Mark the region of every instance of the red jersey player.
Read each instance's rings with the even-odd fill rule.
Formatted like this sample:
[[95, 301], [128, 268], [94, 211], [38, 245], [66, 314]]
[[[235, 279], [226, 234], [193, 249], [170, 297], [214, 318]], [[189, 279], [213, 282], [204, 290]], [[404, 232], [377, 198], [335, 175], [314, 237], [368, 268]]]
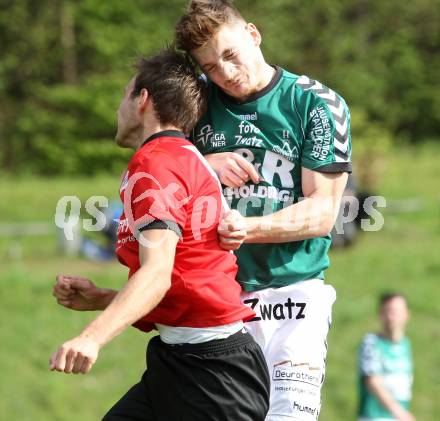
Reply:
[[186, 58], [172, 51], [166, 51], [151, 58], [140, 60], [137, 73], [129, 83], [118, 111], [118, 132], [116, 138], [119, 145], [135, 149], [120, 189], [124, 210], [119, 222], [117, 252], [119, 260], [129, 268], [129, 280], [120, 292], [97, 288], [89, 280], [79, 277], [59, 276], [53, 291], [59, 303], [75, 310], [104, 309], [102, 313], [84, 329], [80, 335], [65, 343], [51, 356], [50, 369], [68, 373], [87, 373], [95, 362], [101, 347], [132, 324], [145, 331], [157, 328], [160, 334], [149, 341], [147, 352], [148, 368], [138, 384], [134, 385], [104, 417], [105, 421], [127, 420], [196, 421], [263, 421], [268, 410], [269, 377], [261, 350], [249, 335], [242, 331], [243, 321], [253, 317], [254, 313], [239, 301], [240, 287], [235, 281], [236, 267], [234, 256], [218, 246], [217, 225], [224, 212], [220, 184], [201, 156], [184, 136], [195, 124], [205, 107], [204, 87]]

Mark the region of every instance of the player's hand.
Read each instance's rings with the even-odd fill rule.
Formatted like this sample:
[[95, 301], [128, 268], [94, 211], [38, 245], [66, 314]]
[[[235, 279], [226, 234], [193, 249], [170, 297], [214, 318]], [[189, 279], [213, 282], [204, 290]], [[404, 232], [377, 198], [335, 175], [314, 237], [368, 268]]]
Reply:
[[245, 240], [247, 233], [246, 222], [244, 217], [236, 210], [231, 210], [226, 214], [220, 222], [218, 228], [219, 241], [220, 245], [223, 249], [230, 250], [237, 250]]
[[204, 156], [219, 178], [222, 184], [231, 187], [239, 187], [245, 184], [250, 179], [255, 183], [259, 183], [261, 178], [260, 176], [252, 164], [240, 155], [233, 152], [221, 152], [223, 153], [208, 154]]
[[397, 419], [400, 421], [416, 421], [416, 419], [410, 412], [406, 411], [402, 411], [401, 415], [400, 413]]
[[408, 411], [401, 406], [399, 404], [396, 409], [393, 411], [392, 412], [396, 419], [396, 420], [401, 421], [416, 421], [416, 418]]
[[53, 295], [57, 300], [58, 304], [71, 309], [79, 311], [96, 310], [100, 309], [100, 289], [95, 286], [93, 282], [86, 278], [78, 276], [58, 275], [56, 278], [56, 282], [53, 287]]
[[398, 417], [398, 421], [416, 421], [415, 417], [411, 414], [411, 413], [407, 412]]
[[100, 347], [98, 343], [92, 339], [78, 336], [60, 346], [56, 352], [54, 352], [49, 361], [50, 369], [67, 373], [81, 373], [85, 374], [90, 371], [98, 356]]

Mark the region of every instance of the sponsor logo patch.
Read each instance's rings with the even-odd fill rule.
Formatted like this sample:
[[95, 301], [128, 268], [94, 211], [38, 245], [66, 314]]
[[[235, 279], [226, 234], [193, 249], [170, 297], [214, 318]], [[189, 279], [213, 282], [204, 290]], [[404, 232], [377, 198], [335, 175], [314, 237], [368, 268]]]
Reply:
[[310, 385], [317, 388], [321, 386], [323, 379], [321, 372], [321, 368], [312, 366], [308, 363], [294, 363], [290, 360], [286, 360], [278, 363], [273, 366], [272, 377], [272, 381], [289, 381], [303, 383]]
[[201, 128], [199, 132], [196, 136], [196, 143], [202, 143], [203, 146], [205, 146], [210, 142], [213, 147], [225, 146], [226, 140], [224, 133], [215, 133], [210, 125], [206, 125]]
[[316, 415], [318, 410], [317, 409], [317, 408], [305, 405], [302, 405], [294, 401], [292, 407], [293, 411], [295, 412], [299, 412], [306, 413], [312, 415]]
[[258, 315], [249, 321], [271, 320], [275, 320], [294, 319], [299, 320], [306, 317], [305, 313], [306, 303], [302, 302], [293, 302], [290, 297], [283, 303], [268, 304], [264, 303], [259, 304], [259, 298], [250, 298], [243, 301], [244, 305], [249, 305]]

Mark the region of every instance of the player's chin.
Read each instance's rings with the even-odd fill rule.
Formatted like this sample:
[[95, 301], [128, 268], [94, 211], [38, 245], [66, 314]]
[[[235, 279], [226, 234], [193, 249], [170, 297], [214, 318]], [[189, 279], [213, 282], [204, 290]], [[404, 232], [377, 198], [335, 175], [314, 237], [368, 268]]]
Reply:
[[246, 99], [250, 94], [248, 86], [244, 83], [240, 83], [240, 84], [234, 86], [227, 89], [224, 89], [227, 94], [232, 97], [237, 99], [242, 100]]
[[123, 135], [125, 134], [118, 131], [115, 137], [116, 144], [120, 147], [125, 148], [130, 148], [130, 146], [127, 140], [127, 136]]

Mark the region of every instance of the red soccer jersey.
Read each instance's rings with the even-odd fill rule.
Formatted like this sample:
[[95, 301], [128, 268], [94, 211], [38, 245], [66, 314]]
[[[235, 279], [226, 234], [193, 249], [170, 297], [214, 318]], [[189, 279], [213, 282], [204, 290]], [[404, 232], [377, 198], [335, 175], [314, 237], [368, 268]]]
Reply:
[[172, 229], [179, 235], [171, 281], [171, 287], [158, 305], [134, 325], [144, 331], [150, 331], [158, 323], [171, 326], [202, 327], [219, 326], [254, 317], [253, 311], [241, 304], [239, 297], [241, 288], [235, 280], [237, 269], [235, 256], [219, 247], [217, 235], [217, 227], [225, 207], [218, 179], [197, 150], [179, 131], [167, 131], [152, 135], [132, 157], [120, 189], [120, 195], [124, 205], [118, 228], [117, 255], [120, 262], [130, 268], [129, 277], [140, 268], [138, 235], [135, 233], [147, 229]]

